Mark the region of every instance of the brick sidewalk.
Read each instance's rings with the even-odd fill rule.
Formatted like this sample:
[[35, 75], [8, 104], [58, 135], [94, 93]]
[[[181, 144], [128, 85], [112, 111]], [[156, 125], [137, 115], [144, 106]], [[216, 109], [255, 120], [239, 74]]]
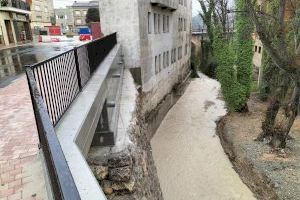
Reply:
[[0, 88], [0, 176], [0, 200], [5, 199], [47, 199], [46, 196], [45, 184], [39, 152], [38, 145], [38, 136], [30, 97], [26, 77], [24, 76], [14, 82], [10, 85], [4, 88]]

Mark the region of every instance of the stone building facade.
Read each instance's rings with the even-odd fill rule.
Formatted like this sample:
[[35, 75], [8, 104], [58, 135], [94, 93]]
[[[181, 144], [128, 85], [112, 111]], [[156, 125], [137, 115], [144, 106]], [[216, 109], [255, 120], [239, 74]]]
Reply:
[[17, 0], [13, 1], [11, 0], [7, 0], [9, 1], [5, 1], [1, 2], [0, 9], [0, 42], [0, 46], [7, 46], [11, 45], [20, 44], [32, 40], [32, 36], [30, 26], [30, 21], [29, 17], [31, 13], [30, 9], [30, 5], [24, 0]]
[[54, 13], [53, 0], [32, 0], [31, 9], [31, 27], [33, 31], [34, 29], [34, 34], [39, 34], [39, 30], [41, 30], [48, 26], [51, 26], [55, 19], [54, 17]]
[[87, 26], [86, 21], [86, 15], [89, 8], [98, 8], [99, 6], [99, 1], [95, 1], [83, 2], [76, 1], [72, 4], [71, 8], [72, 10], [75, 27], [76, 28], [86, 27]]
[[123, 50], [125, 63], [126, 67], [130, 69], [136, 82], [140, 87], [146, 100], [143, 107], [143, 112], [146, 113], [154, 109], [164, 98], [167, 94], [171, 92], [173, 87], [184, 79], [190, 68], [191, 46], [191, 32], [192, 4], [192, 0], [124, 0], [120, 1], [116, 0], [100, 0], [100, 15], [102, 30], [105, 35], [115, 32], [118, 32], [118, 40], [122, 46]]
[[63, 33], [69, 32], [73, 32], [74, 30], [74, 26], [73, 9], [70, 7], [68, 6], [65, 8], [54, 9], [54, 11], [56, 19], [56, 25], [61, 27]]

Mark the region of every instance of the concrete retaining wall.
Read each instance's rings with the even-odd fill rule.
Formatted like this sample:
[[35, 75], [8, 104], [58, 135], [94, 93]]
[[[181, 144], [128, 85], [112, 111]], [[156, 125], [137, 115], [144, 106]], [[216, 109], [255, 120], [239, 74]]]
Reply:
[[109, 82], [106, 78], [113, 66], [122, 67], [124, 66], [119, 64], [121, 52], [120, 46], [118, 44], [110, 53], [100, 65], [90, 80], [79, 95], [56, 127], [56, 131], [71, 172], [82, 200], [105, 200], [106, 198], [86, 161], [86, 157], [91, 145], [92, 140], [96, 129], [104, 102], [108, 92], [107, 90]]

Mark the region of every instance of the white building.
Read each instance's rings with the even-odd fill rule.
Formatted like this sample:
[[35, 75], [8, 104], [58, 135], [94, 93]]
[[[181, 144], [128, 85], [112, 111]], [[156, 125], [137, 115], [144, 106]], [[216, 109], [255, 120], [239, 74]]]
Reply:
[[105, 35], [115, 32], [118, 32], [118, 41], [122, 46], [126, 67], [131, 69], [133, 75], [135, 80], [142, 88], [143, 93], [148, 96], [145, 108], [145, 111], [151, 110], [156, 107], [158, 103], [162, 101], [166, 94], [170, 93], [174, 85], [183, 81], [190, 69], [191, 45], [191, 30], [192, 4], [192, 0], [100, 0], [100, 15], [102, 30]]

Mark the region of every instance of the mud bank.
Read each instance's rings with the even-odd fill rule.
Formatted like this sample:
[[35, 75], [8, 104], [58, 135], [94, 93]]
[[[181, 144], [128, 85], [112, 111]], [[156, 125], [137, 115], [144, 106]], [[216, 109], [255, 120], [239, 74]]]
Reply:
[[219, 136], [224, 149], [235, 169], [239, 174], [244, 183], [251, 189], [258, 199], [265, 200], [298, 200], [300, 195], [300, 138], [300, 119], [298, 118], [295, 123], [290, 134], [294, 139], [288, 141], [288, 147], [283, 151], [275, 151], [270, 148], [267, 143], [269, 141], [261, 142], [257, 142], [253, 140], [261, 133], [261, 123], [264, 117], [267, 105], [267, 102], [262, 102], [253, 94], [248, 104], [250, 112], [245, 114], [237, 113], [231, 113], [222, 118], [218, 123], [217, 130]]

